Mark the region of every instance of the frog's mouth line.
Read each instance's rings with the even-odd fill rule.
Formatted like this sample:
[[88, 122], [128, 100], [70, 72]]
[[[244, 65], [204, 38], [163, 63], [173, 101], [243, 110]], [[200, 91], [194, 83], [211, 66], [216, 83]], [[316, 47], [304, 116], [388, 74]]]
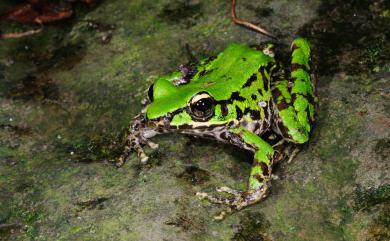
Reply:
[[187, 124], [179, 125], [170, 125], [170, 121], [168, 117], [164, 117], [159, 120], [152, 120], [146, 121], [145, 129], [151, 129], [160, 133], [177, 132], [182, 132], [201, 133], [205, 133], [218, 131], [222, 129], [226, 130], [228, 128], [233, 124], [233, 122], [228, 124], [229, 125], [224, 124], [218, 125], [214, 124], [212, 125], [204, 123]]
[[159, 134], [172, 133], [177, 133], [186, 134], [203, 138], [210, 139], [214, 139], [223, 142], [230, 142], [231, 138], [227, 131], [231, 126], [236, 124], [233, 121], [227, 124], [217, 125], [213, 125], [202, 123], [195, 125], [185, 124], [177, 126], [170, 125], [170, 117], [163, 117], [156, 120], [144, 120], [144, 124], [140, 131], [145, 138], [150, 138], [154, 136]]

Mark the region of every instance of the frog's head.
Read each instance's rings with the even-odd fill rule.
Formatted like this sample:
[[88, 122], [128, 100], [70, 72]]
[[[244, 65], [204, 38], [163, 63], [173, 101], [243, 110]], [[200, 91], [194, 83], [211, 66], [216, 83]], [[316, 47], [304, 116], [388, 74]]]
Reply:
[[[211, 131], [211, 127], [224, 126], [232, 120], [232, 116], [227, 115], [223, 116], [221, 108], [222, 104], [226, 108], [223, 102], [217, 101], [213, 95], [213, 89], [206, 85], [199, 86], [195, 85], [175, 85], [171, 78], [162, 77], [155, 82], [149, 89], [148, 94], [150, 102], [146, 108], [145, 117], [150, 127], [154, 127], [163, 131], [176, 130], [188, 133], [192, 132], [206, 132]], [[208, 84], [214, 85], [212, 82]]]
[[[251, 105], [257, 105], [257, 101], [250, 98], [259, 91], [255, 87], [247, 88], [248, 83], [252, 83], [254, 76], [256, 76], [260, 67], [272, 61], [270, 57], [254, 49], [238, 44], [232, 44], [214, 59], [207, 59], [203, 61], [192, 70], [178, 71], [166, 76], [159, 78], [148, 90], [150, 102], [145, 111], [145, 119], [149, 127], [157, 129], [161, 131], [176, 130], [186, 133], [204, 133], [211, 132], [214, 134], [219, 130], [240, 119], [245, 108]], [[247, 90], [242, 92], [243, 87]]]

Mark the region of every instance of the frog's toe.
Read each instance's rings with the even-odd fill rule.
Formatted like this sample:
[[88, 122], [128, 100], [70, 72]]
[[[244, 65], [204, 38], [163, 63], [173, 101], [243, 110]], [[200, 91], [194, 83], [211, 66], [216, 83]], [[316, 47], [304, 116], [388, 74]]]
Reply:
[[130, 145], [126, 145], [125, 148], [125, 149], [122, 154], [117, 160], [115, 163], [115, 166], [118, 167], [122, 167], [126, 161], [129, 157], [132, 149]]
[[206, 199], [212, 203], [219, 204], [223, 204], [228, 206], [233, 209], [238, 209], [240, 202], [241, 204], [244, 200], [246, 195], [246, 192], [235, 190], [228, 187], [221, 187], [216, 189], [217, 192], [224, 192], [232, 196], [229, 198], [218, 197], [211, 195], [207, 193], [201, 192], [196, 193], [196, 195], [202, 199]]
[[230, 214], [234, 211], [229, 207], [227, 208], [219, 213], [219, 214], [214, 216], [214, 220], [219, 221], [223, 220], [224, 219]]
[[113, 161], [116, 167], [120, 168], [121, 167], [124, 165], [125, 161], [126, 158], [124, 156], [126, 155], [122, 155], [121, 158], [120, 156], [116, 162], [114, 161]]
[[140, 157], [141, 161], [142, 164], [146, 164], [149, 160], [149, 158], [145, 153], [141, 153]]
[[228, 206], [225, 208], [220, 212], [216, 215], [214, 217], [215, 220], [219, 221], [224, 219], [225, 218], [235, 210], [239, 210], [237, 204], [241, 203], [242, 201], [243, 196], [244, 192], [235, 190], [228, 187], [222, 187], [220, 188], [216, 188], [217, 192], [224, 192], [229, 194], [233, 197], [230, 198], [226, 198], [218, 197], [211, 195], [207, 193], [201, 192], [196, 193], [196, 195], [202, 199], [206, 199], [210, 202], [216, 204], [220, 204]]
[[125, 162], [129, 159], [132, 150], [134, 150], [137, 154], [137, 155], [140, 159], [141, 163], [144, 164], [149, 160], [149, 158], [145, 153], [143, 149], [142, 145], [148, 144], [152, 149], [154, 149], [158, 148], [158, 145], [146, 139], [140, 135], [136, 133], [131, 133], [127, 138], [125, 145], [125, 149], [123, 153], [119, 158], [115, 164], [118, 168], [119, 167], [123, 166]]
[[158, 149], [159, 145], [149, 140], [147, 142], [148, 146], [154, 150]]
[[206, 199], [212, 203], [226, 205], [227, 207], [217, 215], [214, 218], [217, 220], [221, 220], [231, 213], [237, 210], [240, 210], [248, 206], [258, 202], [266, 197], [268, 188], [261, 188], [257, 190], [241, 191], [235, 190], [228, 187], [220, 187], [222, 188], [217, 188], [217, 192], [224, 192], [232, 196], [229, 198], [216, 197], [211, 195], [207, 193], [201, 192], [195, 194], [202, 199]]
[[145, 153], [144, 150], [141, 145], [137, 143], [134, 147], [134, 148], [137, 153], [138, 157], [139, 157], [142, 164], [146, 164], [148, 162], [149, 158]]
[[223, 187], [217, 188], [216, 191], [219, 192], [223, 192], [234, 195], [240, 195], [240, 191], [235, 190], [231, 188], [225, 186]]
[[216, 197], [207, 193], [203, 192], [197, 192], [196, 195], [197, 196], [201, 199], [206, 199], [210, 202], [215, 204], [219, 204], [230, 205], [230, 200], [226, 198]]

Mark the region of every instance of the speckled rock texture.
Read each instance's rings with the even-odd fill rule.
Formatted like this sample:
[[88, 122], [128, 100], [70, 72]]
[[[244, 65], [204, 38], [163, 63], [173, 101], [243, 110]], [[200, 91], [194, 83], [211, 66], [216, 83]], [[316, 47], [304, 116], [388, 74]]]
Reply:
[[[175, 70], [180, 64], [188, 62], [187, 44], [196, 57], [214, 56], [232, 42], [256, 44], [270, 39], [233, 24], [229, 17], [230, 5], [229, 0], [117, 0], [99, 2], [92, 7], [76, 4], [74, 18], [46, 25], [41, 34], [13, 40], [0, 40], [0, 240], [98, 240], [171, 241], [196, 240], [283, 241], [379, 241], [390, 240], [390, 27], [390, 3], [382, 0], [363, 1], [278, 0], [238, 1], [238, 13], [241, 18], [260, 23], [279, 37], [281, 43], [288, 45], [295, 36], [305, 37], [311, 42], [314, 56], [313, 60], [318, 80], [319, 109], [315, 129], [310, 141], [291, 163], [282, 163], [277, 166], [271, 193], [265, 201], [237, 213], [220, 222], [213, 221], [212, 217], [222, 208], [197, 199], [194, 194], [199, 191], [212, 191], [221, 185], [244, 189], [250, 168], [250, 154], [219, 143], [172, 134], [153, 138], [161, 145], [157, 152], [146, 149], [151, 155], [151, 163], [143, 167], [135, 155], [120, 170], [111, 163], [121, 154], [123, 136], [130, 119], [139, 112], [148, 87], [158, 76]], [[1, 32], [21, 31], [32, 27], [1, 21]], [[15, 2], [10, 0], [0, 2], [1, 13]]]

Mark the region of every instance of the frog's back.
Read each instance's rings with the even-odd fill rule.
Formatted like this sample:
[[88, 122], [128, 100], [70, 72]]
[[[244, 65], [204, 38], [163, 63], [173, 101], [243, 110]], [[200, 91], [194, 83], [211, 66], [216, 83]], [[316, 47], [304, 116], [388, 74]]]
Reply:
[[254, 73], [257, 73], [260, 67], [274, 61], [272, 57], [266, 55], [262, 52], [244, 45], [234, 43], [229, 45], [228, 47], [213, 60], [208, 63], [199, 65], [197, 73], [188, 85], [184, 85], [180, 88], [191, 90], [198, 92], [204, 91], [209, 93], [217, 101], [229, 99], [232, 93], [240, 91]]

